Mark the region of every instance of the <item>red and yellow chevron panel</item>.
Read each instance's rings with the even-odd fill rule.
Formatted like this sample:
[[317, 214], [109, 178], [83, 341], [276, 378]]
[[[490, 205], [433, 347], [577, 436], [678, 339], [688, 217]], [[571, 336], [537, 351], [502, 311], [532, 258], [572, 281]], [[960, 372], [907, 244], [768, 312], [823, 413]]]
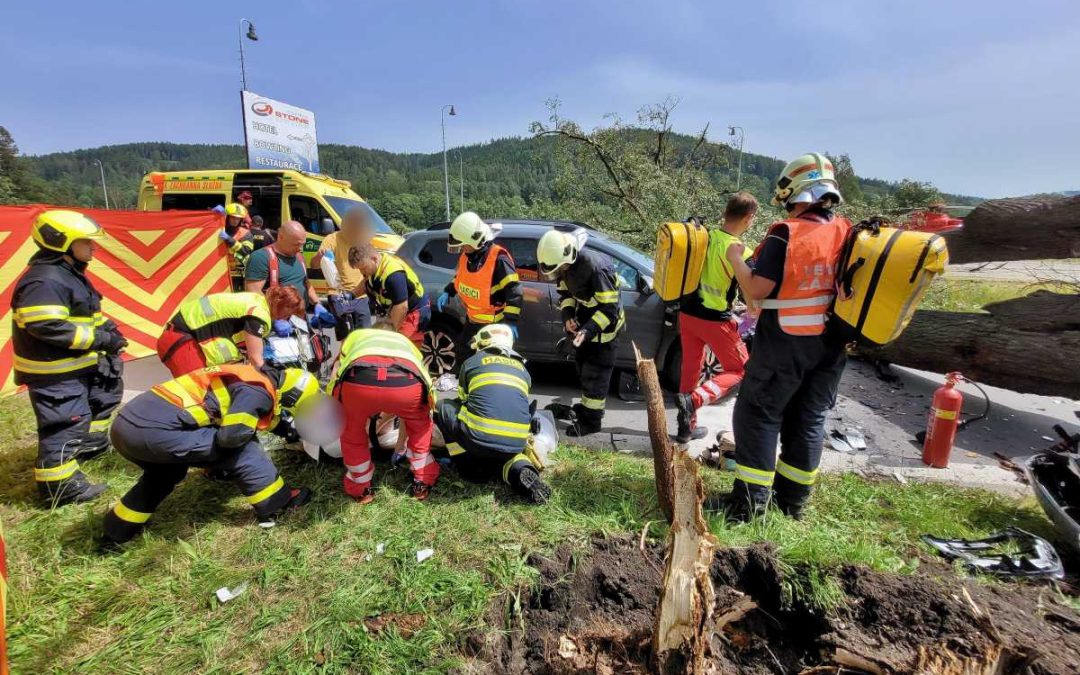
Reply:
[[88, 276], [103, 298], [103, 313], [117, 323], [130, 344], [126, 352], [127, 358], [139, 358], [155, 354], [157, 337], [183, 301], [211, 293], [227, 291], [230, 287], [226, 247], [217, 236], [224, 224], [222, 216], [212, 212], [171, 211], [161, 212], [118, 211], [31, 205], [0, 207], [0, 396], [15, 392], [11, 340], [12, 323], [11, 302], [14, 289], [30, 258], [38, 249], [31, 236], [32, 223], [41, 212], [54, 208], [67, 208], [84, 213], [98, 222], [107, 234], [88, 269]]

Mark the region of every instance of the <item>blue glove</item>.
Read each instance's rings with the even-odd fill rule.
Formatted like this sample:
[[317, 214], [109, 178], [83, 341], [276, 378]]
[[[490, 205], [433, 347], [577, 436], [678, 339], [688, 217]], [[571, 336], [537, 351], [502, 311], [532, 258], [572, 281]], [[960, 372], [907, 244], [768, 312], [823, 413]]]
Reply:
[[509, 324], [509, 326], [512, 332], [514, 339], [517, 340], [519, 336], [519, 332], [518, 328], [516, 324]]
[[320, 326], [327, 327], [332, 327], [336, 325], [336, 319], [325, 307], [320, 304], [316, 304], [314, 311], [314, 319]]
[[330, 260], [328, 261], [335, 262], [335, 256], [333, 250], [327, 250], [323, 255], [323, 259]]
[[391, 460], [391, 465], [392, 467], [401, 465], [406, 463], [406, 457], [405, 453], [398, 453], [394, 452], [396, 453], [392, 453]]
[[273, 322], [273, 330], [276, 335], [280, 337], [287, 337], [291, 335], [293, 331], [292, 323], [288, 320], [280, 319]]
[[436, 308], [439, 312], [443, 312], [447, 303], [449, 302], [449, 294], [445, 291], [440, 294], [436, 300]]
[[224, 229], [219, 232], [219, 238], [226, 243], [231, 246], [234, 242], [234, 238], [230, 235]]

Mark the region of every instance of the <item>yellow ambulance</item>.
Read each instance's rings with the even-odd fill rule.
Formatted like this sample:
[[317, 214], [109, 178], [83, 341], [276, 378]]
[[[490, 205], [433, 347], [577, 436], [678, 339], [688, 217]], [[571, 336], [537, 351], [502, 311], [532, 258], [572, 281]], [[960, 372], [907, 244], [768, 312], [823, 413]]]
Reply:
[[377, 233], [373, 243], [379, 248], [394, 252], [403, 241], [371, 206], [352, 190], [349, 182], [322, 175], [292, 170], [245, 170], [211, 169], [168, 172], [150, 172], [143, 177], [139, 191], [137, 209], [147, 211], [178, 210], [207, 210], [233, 202], [243, 192], [251, 193], [253, 201], [250, 212], [263, 218], [264, 227], [276, 230], [284, 221], [297, 220], [309, 232], [303, 249], [308, 265], [309, 278], [320, 293], [325, 293], [326, 289], [321, 270], [309, 264], [325, 235], [339, 229], [342, 215], [353, 208], [364, 208]]

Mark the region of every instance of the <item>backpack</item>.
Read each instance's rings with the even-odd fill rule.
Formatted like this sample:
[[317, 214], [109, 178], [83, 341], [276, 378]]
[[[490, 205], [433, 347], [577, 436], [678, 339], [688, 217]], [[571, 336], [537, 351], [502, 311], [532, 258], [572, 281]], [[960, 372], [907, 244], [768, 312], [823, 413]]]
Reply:
[[699, 286], [709, 243], [709, 235], [702, 222], [698, 218], [692, 217], [683, 222], [670, 222], [662, 224], [658, 230], [654, 262], [655, 272], [654, 288], [661, 299], [666, 302], [673, 302], [697, 290]]
[[862, 221], [852, 227], [843, 246], [837, 272], [837, 296], [831, 311], [830, 329], [838, 328], [846, 339], [878, 346], [886, 344], [898, 338], [906, 327], [934, 277], [944, 272], [949, 259], [945, 239], [939, 234], [902, 230], [884, 225], [877, 218]]

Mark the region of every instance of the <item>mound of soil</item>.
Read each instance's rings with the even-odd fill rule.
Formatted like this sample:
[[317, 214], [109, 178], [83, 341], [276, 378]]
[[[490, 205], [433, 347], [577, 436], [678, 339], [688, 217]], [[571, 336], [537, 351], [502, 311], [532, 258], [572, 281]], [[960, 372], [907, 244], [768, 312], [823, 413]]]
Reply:
[[[1053, 591], [1044, 586], [1016, 583], [980, 584], [954, 577], [902, 577], [851, 566], [840, 571], [839, 580], [848, 600], [831, 616], [785, 601], [782, 569], [771, 546], [763, 544], [748, 548], [718, 550], [711, 571], [716, 591], [715, 618], [752, 601], [756, 606], [718, 629], [711, 640], [708, 667], [711, 672], [756, 674], [791, 673], [836, 673], [842, 664], [844, 673], [1031, 673], [1035, 675], [1073, 675], [1080, 671], [1080, 615], [1052, 601]], [[538, 591], [501, 602], [492, 611], [492, 621], [501, 631], [470, 636], [466, 650], [474, 659], [467, 671], [506, 674], [649, 673], [651, 635], [663, 563], [663, 548], [655, 543], [642, 551], [632, 539], [595, 539], [589, 556], [575, 559], [569, 546], [558, 549], [552, 557], [534, 556], [530, 561], [542, 577]]]

